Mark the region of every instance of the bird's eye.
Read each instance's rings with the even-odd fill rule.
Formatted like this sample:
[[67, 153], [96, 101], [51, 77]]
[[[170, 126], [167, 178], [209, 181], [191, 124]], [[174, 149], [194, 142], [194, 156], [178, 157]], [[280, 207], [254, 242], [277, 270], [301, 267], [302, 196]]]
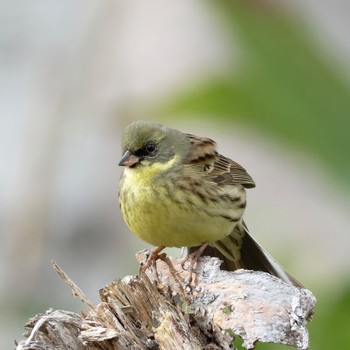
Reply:
[[156, 149], [156, 144], [153, 142], [148, 142], [144, 147], [145, 152], [147, 155], [151, 155], [155, 153]]
[[156, 154], [157, 150], [157, 146], [155, 142], [151, 141], [150, 141], [146, 143], [145, 143], [142, 148], [141, 148], [134, 153], [141, 158], [149, 156], [153, 156]]

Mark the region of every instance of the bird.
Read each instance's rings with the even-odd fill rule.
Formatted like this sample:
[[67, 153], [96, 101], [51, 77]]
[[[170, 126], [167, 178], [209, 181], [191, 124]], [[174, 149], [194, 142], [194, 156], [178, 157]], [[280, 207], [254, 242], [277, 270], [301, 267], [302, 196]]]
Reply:
[[250, 234], [243, 218], [246, 205], [246, 189], [255, 188], [255, 182], [242, 166], [218, 152], [216, 142], [209, 138], [196, 136], [151, 121], [139, 120], [128, 125], [122, 135], [122, 156], [118, 165], [125, 167], [120, 179], [118, 192], [119, 204], [124, 220], [131, 231], [142, 240], [157, 247], [152, 254], [153, 259], [160, 257], [160, 252], [166, 247], [187, 247], [189, 255], [198, 256], [202, 254], [220, 258], [223, 262], [222, 269], [233, 271], [241, 268], [249, 270], [263, 271], [279, 278], [289, 285], [300, 287], [304, 287], [277, 262], [272, 257]]

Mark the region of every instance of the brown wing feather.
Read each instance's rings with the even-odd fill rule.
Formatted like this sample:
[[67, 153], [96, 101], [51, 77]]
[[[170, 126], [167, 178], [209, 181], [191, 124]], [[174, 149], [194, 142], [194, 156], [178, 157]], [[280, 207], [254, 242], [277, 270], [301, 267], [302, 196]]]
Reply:
[[213, 181], [221, 185], [231, 185], [240, 184], [247, 188], [251, 188], [255, 187], [255, 182], [245, 169], [237, 163], [230, 159], [218, 153], [217, 150], [215, 141], [208, 138], [204, 138], [189, 134], [187, 134], [188, 138], [190, 139], [192, 148], [190, 153], [185, 161], [185, 164], [189, 164], [202, 168], [203, 172]]
[[214, 163], [213, 171], [211, 173], [213, 180], [218, 183], [227, 184], [240, 184], [247, 188], [255, 188], [255, 183], [251, 176], [247, 172], [242, 166], [230, 159], [217, 153], [217, 158]]
[[186, 160], [185, 159], [185, 164], [199, 165], [203, 165], [207, 163], [213, 163], [216, 157], [216, 142], [209, 138], [200, 137], [194, 136], [196, 135], [186, 134], [190, 140], [191, 144], [191, 150]]

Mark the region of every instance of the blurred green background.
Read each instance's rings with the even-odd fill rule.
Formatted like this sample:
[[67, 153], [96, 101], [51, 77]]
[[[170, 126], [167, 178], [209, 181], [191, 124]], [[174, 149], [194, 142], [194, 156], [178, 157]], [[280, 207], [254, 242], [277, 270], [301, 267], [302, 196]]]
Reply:
[[[69, 291], [49, 266], [53, 257], [94, 302], [98, 302], [98, 290], [114, 278], [136, 273], [137, 267], [133, 254], [147, 246], [129, 233], [120, 215], [116, 198], [118, 181], [121, 171], [117, 166], [120, 155], [120, 134], [131, 120], [150, 119], [196, 134], [213, 138], [218, 142], [220, 152], [242, 164], [257, 182], [257, 188], [249, 192], [246, 220], [254, 237], [314, 293], [318, 300], [314, 319], [309, 325], [311, 349], [350, 348], [350, 257], [349, 253], [350, 196], [350, 38], [343, 34], [350, 31], [350, 10], [345, 1], [325, 2], [299, 1], [287, 3], [283, 1], [151, 1], [144, 4], [136, 1], [52, 1], [29, 1], [19, 7], [15, 2], [0, 2], [4, 19], [1, 32], [0, 91], [3, 109], [0, 127], [1, 181], [0, 225], [3, 244], [0, 248], [0, 323], [0, 348], [10, 348], [14, 338], [20, 340], [24, 322], [30, 317], [51, 307], [78, 311], [83, 307], [70, 296]], [[288, 349], [285, 345], [258, 344], [257, 349]]]

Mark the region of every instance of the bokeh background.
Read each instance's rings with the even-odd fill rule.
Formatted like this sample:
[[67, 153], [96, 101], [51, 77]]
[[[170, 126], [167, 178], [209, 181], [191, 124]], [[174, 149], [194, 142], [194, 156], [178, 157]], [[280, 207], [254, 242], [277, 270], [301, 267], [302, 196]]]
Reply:
[[[174, 1], [48, 0], [0, 1], [0, 23], [0, 148], [1, 160], [0, 183], [0, 348], [14, 348], [13, 339], [20, 340], [24, 324], [28, 318], [51, 307], [79, 311], [85, 307], [70, 292], [51, 267], [50, 260], [54, 259], [94, 302], [98, 302], [98, 290], [113, 279], [138, 272], [134, 253], [148, 246], [129, 233], [120, 215], [117, 202], [121, 131], [132, 120], [149, 119], [218, 141], [220, 151], [243, 165], [256, 180], [257, 188], [249, 191], [246, 221], [253, 236], [318, 297], [316, 314], [309, 326], [312, 349], [344, 349], [350, 347], [350, 185], [350, 6], [347, 0], [294, 0], [220, 0], [214, 1], [182, 0]], [[286, 346], [260, 345], [256, 349], [286, 349]]]

